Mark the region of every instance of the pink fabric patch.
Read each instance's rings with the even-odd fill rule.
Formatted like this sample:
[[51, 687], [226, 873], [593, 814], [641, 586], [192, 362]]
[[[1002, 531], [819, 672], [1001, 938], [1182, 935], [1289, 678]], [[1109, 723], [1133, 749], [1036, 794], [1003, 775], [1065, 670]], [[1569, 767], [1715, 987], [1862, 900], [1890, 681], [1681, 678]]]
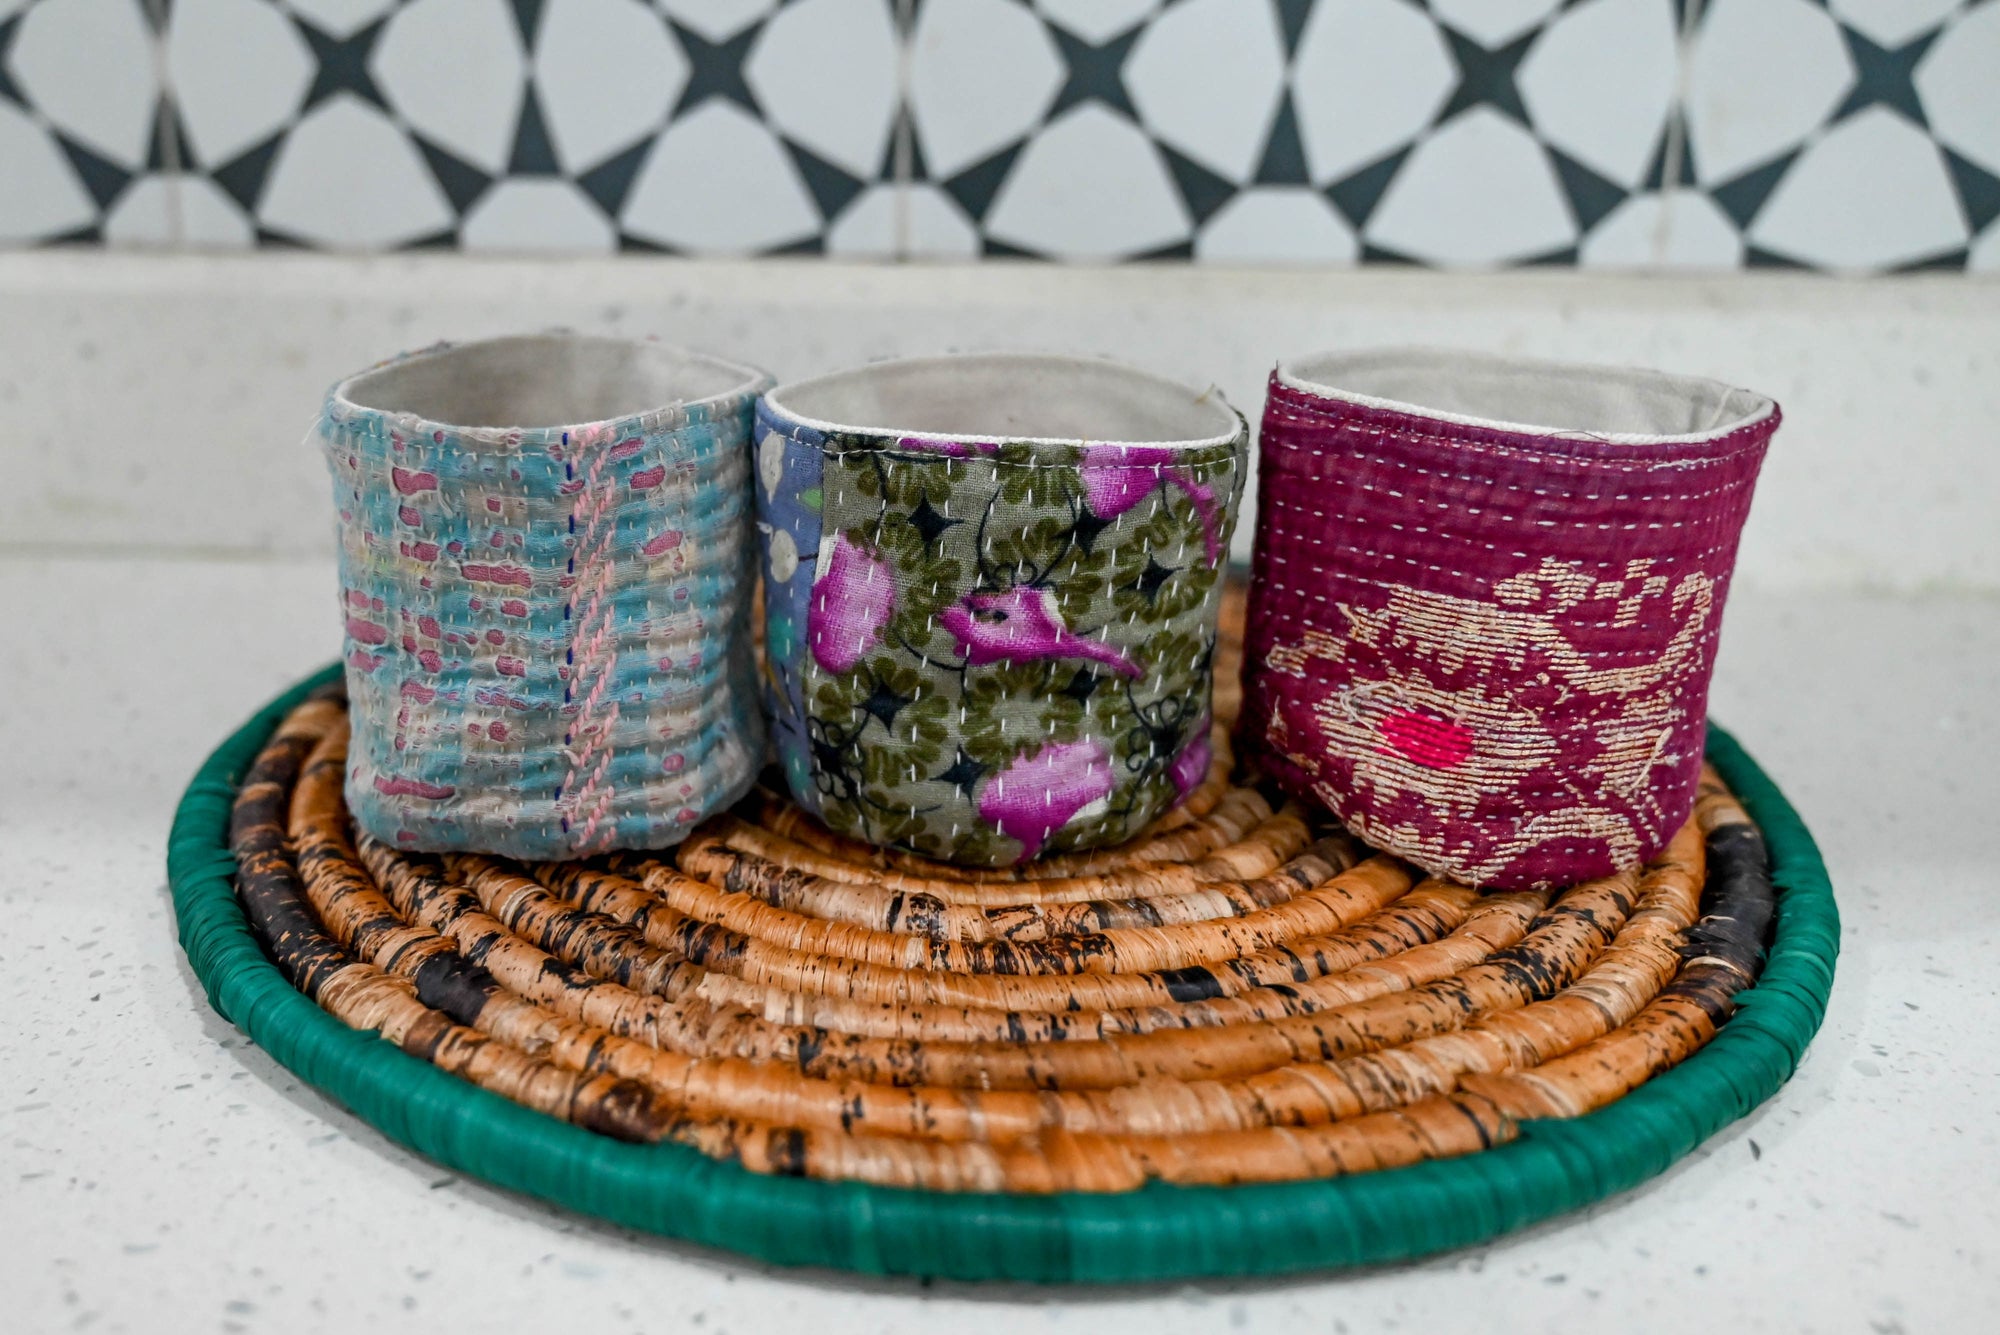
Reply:
[[346, 629], [348, 636], [360, 644], [375, 645], [387, 644], [389, 638], [389, 631], [379, 624], [356, 617], [349, 617], [346, 621]]
[[454, 786], [436, 784], [399, 776], [376, 775], [373, 785], [377, 791], [390, 796], [408, 796], [431, 800], [442, 800], [452, 797], [456, 791]]
[[468, 580], [515, 586], [526, 589], [532, 587], [532, 577], [529, 571], [521, 567], [499, 564], [467, 563], [461, 566], [461, 575]]
[[1112, 519], [1127, 512], [1161, 486], [1167, 467], [1173, 463], [1177, 452], [1169, 447], [1108, 444], [1086, 446], [1081, 468], [1085, 503], [1093, 515], [1101, 519]]
[[1213, 724], [1211, 716], [1205, 713], [1169, 768], [1169, 776], [1175, 785], [1177, 793], [1176, 802], [1183, 801], [1206, 778], [1213, 761], [1211, 732]]
[[1108, 752], [1096, 739], [1087, 738], [1073, 742], [1049, 744], [1030, 754], [1021, 755], [985, 782], [978, 796], [979, 816], [1022, 845], [1020, 863], [1034, 859], [1047, 839], [1089, 805], [1107, 796], [1116, 784]]
[[1051, 590], [1019, 586], [1001, 593], [972, 593], [938, 614], [939, 623], [959, 641], [961, 651], [974, 666], [1006, 661], [1077, 659], [1097, 662], [1126, 677], [1140, 677], [1140, 669], [1122, 652], [1105, 643], [1073, 634], [1065, 625]]
[[826, 573], [813, 586], [808, 615], [808, 640], [815, 660], [828, 672], [843, 673], [852, 670], [878, 642], [895, 609], [895, 579], [884, 561], [858, 547], [841, 534], [836, 540]]
[[1422, 765], [1433, 768], [1450, 768], [1464, 761], [1472, 752], [1472, 732], [1462, 725], [1415, 710], [1408, 710], [1386, 716], [1380, 726], [1384, 740], [1392, 750]]
[[1085, 505], [1096, 518], [1110, 520], [1124, 514], [1166, 484], [1184, 493], [1202, 521], [1206, 560], [1212, 566], [1220, 560], [1217, 503], [1212, 487], [1195, 481], [1189, 471], [1172, 467], [1180, 452], [1170, 447], [1120, 444], [1101, 444], [1085, 447], [1081, 470]]

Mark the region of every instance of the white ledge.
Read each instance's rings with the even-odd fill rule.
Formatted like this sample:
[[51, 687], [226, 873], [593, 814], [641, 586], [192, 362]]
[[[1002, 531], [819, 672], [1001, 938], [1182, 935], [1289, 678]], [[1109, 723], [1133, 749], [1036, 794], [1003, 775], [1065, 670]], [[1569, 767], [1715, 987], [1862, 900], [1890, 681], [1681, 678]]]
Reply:
[[1108, 355], [1180, 380], [1216, 384], [1255, 422], [1271, 364], [1307, 351], [1428, 343], [1515, 354], [1638, 365], [1712, 377], [1772, 395], [1785, 410], [1742, 549], [1741, 583], [1767, 588], [2000, 589], [2000, 455], [1990, 436], [2000, 412], [2000, 282], [1951, 274], [1869, 279], [1756, 273], [1681, 278], [1541, 270], [1476, 275], [1385, 269], [1330, 271], [1139, 265], [1093, 268], [999, 262], [962, 266], [840, 264], [816, 260], [478, 259], [459, 256], [179, 255], [36, 251], [0, 254], [0, 455], [10, 483], [0, 498], [0, 551], [29, 552], [223, 553], [298, 558], [331, 550], [330, 504], [317, 457], [299, 444], [328, 384], [391, 353], [438, 340], [561, 327], [659, 336], [760, 365], [785, 380], [874, 358], [942, 350], [1043, 349]]

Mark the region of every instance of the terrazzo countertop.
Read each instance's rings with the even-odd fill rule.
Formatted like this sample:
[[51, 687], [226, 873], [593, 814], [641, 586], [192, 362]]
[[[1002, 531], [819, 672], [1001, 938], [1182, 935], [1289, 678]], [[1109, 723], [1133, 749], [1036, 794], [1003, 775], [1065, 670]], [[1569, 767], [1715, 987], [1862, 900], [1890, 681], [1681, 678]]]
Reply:
[[498, 1330], [755, 1332], [809, 1326], [821, 1335], [882, 1330], [1168, 1332], [1185, 1331], [1991, 1331], [2000, 1294], [2000, 886], [1993, 855], [2000, 774], [2000, 599], [1737, 592], [1730, 608], [1713, 707], [1792, 797], [1822, 842], [1847, 926], [1831, 1013], [1796, 1078], [1769, 1103], [1641, 1190], [1506, 1240], [1419, 1264], [1282, 1282], [1212, 1283], [1110, 1291], [883, 1281], [775, 1269], [597, 1224], [463, 1179], [393, 1145], [292, 1078], [208, 1007], [177, 946], [163, 874], [165, 834], [179, 792], [205, 752], [258, 704], [336, 652], [331, 562], [58, 559], [0, 556], [0, 905], [0, 1312], [6, 1331]]

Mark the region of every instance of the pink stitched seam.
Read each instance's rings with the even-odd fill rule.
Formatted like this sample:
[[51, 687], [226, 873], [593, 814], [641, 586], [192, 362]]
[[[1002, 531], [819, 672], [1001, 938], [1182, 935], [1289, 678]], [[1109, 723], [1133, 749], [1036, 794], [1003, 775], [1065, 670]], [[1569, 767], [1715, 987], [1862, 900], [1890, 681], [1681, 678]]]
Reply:
[[[1614, 494], [1518, 486], [1487, 477], [1427, 468], [1383, 455], [1366, 454], [1358, 450], [1335, 452], [1275, 441], [1270, 449], [1296, 454], [1309, 453], [1316, 458], [1333, 457], [1371, 467], [1384, 466], [1446, 481], [1467, 482], [1486, 489], [1590, 501], [1634, 501], [1648, 503], [1691, 503], [1754, 485], [1755, 475], [1736, 478], [1720, 486], [1695, 492], [1636, 493], [1621, 491]], [[1455, 505], [1455, 500], [1431, 501], [1418, 499], [1389, 487], [1356, 482], [1338, 472], [1290, 472], [1281, 468], [1271, 468], [1273, 476], [1299, 476], [1316, 483], [1356, 487], [1361, 490], [1445, 508]]]
[[[1274, 375], [1267, 384], [1266, 424], [1274, 411], [1295, 425], [1316, 430], [1363, 430], [1370, 434], [1411, 441], [1423, 441], [1504, 452], [1519, 452], [1543, 462], [1599, 462], [1586, 457], [1564, 455], [1542, 456], [1529, 441], [1544, 438], [1494, 427], [1472, 427], [1438, 421], [1416, 414], [1325, 399], [1283, 383]], [[1723, 447], [1732, 452], [1756, 448], [1737, 439], [1774, 434], [1783, 417], [1775, 403], [1771, 414], [1707, 439], [1677, 442], [1676, 447], [1707, 451]], [[1649, 471], [1663, 467], [1685, 467], [1722, 461], [1714, 454], [1694, 459], [1645, 463], [1633, 468], [1612, 464], [1622, 471]], [[1589, 433], [1574, 433], [1560, 438], [1584, 444], [1605, 442]], [[1496, 442], [1471, 439], [1472, 432], [1485, 432], [1502, 438]]]
[[[1720, 523], [1723, 516], [1711, 513], [1692, 520], [1677, 520], [1666, 523], [1651, 520], [1643, 525], [1637, 522], [1615, 524], [1605, 521], [1578, 520], [1574, 521], [1532, 520], [1535, 527], [1632, 531], [1643, 528], [1650, 530], [1678, 529]], [[1327, 518], [1325, 511], [1299, 502], [1289, 502], [1274, 496], [1272, 502], [1287, 509], [1308, 513], [1319, 519]], [[1424, 525], [1405, 524], [1389, 521], [1387, 526], [1395, 530], [1423, 533], [1436, 532], [1456, 537], [1456, 530], [1441, 528], [1436, 530]], [[1336, 511], [1335, 518], [1340, 521], [1361, 524], [1380, 524], [1385, 521], [1371, 520], [1357, 510]], [[1525, 517], [1497, 511], [1485, 511], [1492, 519], [1508, 523], [1529, 523]]]
[[[1284, 525], [1274, 512], [1269, 524], [1263, 556], [1280, 563], [1288, 563], [1288, 558], [1280, 553], [1276, 544], [1305, 541], [1316, 547], [1365, 556], [1397, 560], [1404, 564], [1489, 585], [1493, 582], [1491, 577], [1432, 563], [1395, 552], [1328, 541], [1318, 534]], [[1676, 562], [1701, 564], [1709, 557], [1733, 548], [1736, 542], [1730, 541], [1670, 555]], [[1301, 510], [1305, 509], [1275, 496], [1268, 498], [1275, 510]], [[1599, 568], [1608, 569], [1628, 559], [1622, 555], [1615, 559], [1592, 562]], [[1509, 555], [1522, 560], [1533, 560], [1533, 553], [1513, 550]], [[1496, 543], [1483, 542], [1479, 545], [1489, 551], [1502, 550]], [[1327, 567], [1317, 567], [1321, 573], [1329, 573]], [[1678, 521], [1673, 527], [1683, 527]]]
[[[1768, 425], [1773, 432], [1777, 424], [1774, 416], [1707, 441], [1684, 443], [1679, 448], [1710, 449], [1728, 442], [1729, 450], [1696, 457], [1644, 460], [1629, 464], [1616, 462], [1604, 455], [1547, 453], [1527, 443], [1484, 441], [1456, 435], [1384, 426], [1351, 417], [1306, 417], [1294, 406], [1275, 403], [1267, 405], [1262, 440], [1267, 437], [1274, 417], [1283, 424], [1316, 433], [1359, 434], [1493, 455], [1514, 456], [1539, 465], [1564, 465], [1615, 472], [1647, 473], [1708, 467], [1737, 462], [1737, 455], [1757, 447], [1753, 444], [1736, 444], [1736, 436], [1753, 436]], [[1269, 443], [1284, 449], [1321, 455], [1326, 452], [1280, 439]], [[1590, 438], [1578, 438], [1578, 443], [1592, 443]]]
[[[1445, 445], [1459, 451], [1495, 456], [1500, 463], [1513, 458], [1539, 467], [1569, 467], [1585, 471], [1650, 475], [1666, 471], [1685, 472], [1740, 463], [1739, 454], [1635, 464], [1617, 463], [1601, 456], [1572, 456], [1544, 454], [1522, 447], [1451, 438], [1434, 439], [1419, 435], [1345, 425], [1337, 427], [1295, 419], [1280, 413], [1282, 423], [1319, 432], [1351, 436], [1357, 434], [1413, 444]], [[1317, 459], [1339, 451], [1268, 437], [1264, 453], [1310, 454]], [[1393, 459], [1385, 454], [1350, 452], [1348, 457], [1424, 472], [1428, 470]], [[1441, 472], [1438, 476], [1491, 485], [1496, 479]]]
[[[606, 817], [614, 792], [609, 786], [600, 786], [612, 758], [612, 752], [607, 748], [596, 755], [591, 774], [578, 793], [578, 807], [589, 806], [589, 813], [584, 819], [577, 842], [580, 850], [591, 851], [598, 827]], [[620, 711], [618, 703], [614, 701], [601, 726], [600, 733], [607, 734], [617, 725]]]
[[592, 453], [574, 513], [581, 526], [574, 539], [578, 553], [576, 579], [568, 594], [578, 613], [572, 619], [571, 681], [590, 673], [589, 692], [578, 704], [568, 727], [574, 744], [569, 748], [570, 764], [563, 786], [564, 804], [570, 809], [567, 825], [579, 852], [588, 852], [612, 800], [612, 791], [600, 784], [611, 755], [596, 755], [619, 716], [616, 701], [602, 722], [591, 718], [608, 687], [616, 649], [605, 592], [613, 580], [615, 527], [602, 521], [614, 508], [616, 481], [603, 485], [609, 450], [601, 448], [609, 433], [600, 429], [574, 438], [570, 449], [587, 448]]

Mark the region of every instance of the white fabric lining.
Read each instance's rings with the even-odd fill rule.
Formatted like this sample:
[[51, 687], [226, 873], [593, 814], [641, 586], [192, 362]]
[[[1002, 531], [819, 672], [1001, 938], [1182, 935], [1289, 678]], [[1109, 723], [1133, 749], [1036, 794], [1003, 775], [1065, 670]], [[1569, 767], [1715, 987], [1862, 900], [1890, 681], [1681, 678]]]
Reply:
[[885, 361], [783, 385], [765, 394], [769, 406], [781, 417], [824, 432], [850, 432], [966, 443], [988, 442], [1157, 444], [1185, 449], [1227, 445], [1237, 439], [1242, 420], [1215, 389], [1201, 391], [1109, 361], [1054, 354], [963, 354]]
[[1621, 444], [1646, 445], [1704, 441], [1763, 419], [1777, 409], [1769, 398], [1710, 379], [1641, 369], [1574, 364], [1443, 349], [1416, 348], [1315, 354], [1282, 362], [1277, 369], [1281, 383], [1313, 395], [1476, 427], [1529, 434], [1573, 436]]
[[667, 407], [756, 392], [769, 379], [756, 370], [663, 343], [562, 333], [496, 338], [427, 350], [351, 377], [333, 390], [335, 402], [358, 410], [416, 417], [425, 426], [457, 431], [546, 430], [654, 414]]

